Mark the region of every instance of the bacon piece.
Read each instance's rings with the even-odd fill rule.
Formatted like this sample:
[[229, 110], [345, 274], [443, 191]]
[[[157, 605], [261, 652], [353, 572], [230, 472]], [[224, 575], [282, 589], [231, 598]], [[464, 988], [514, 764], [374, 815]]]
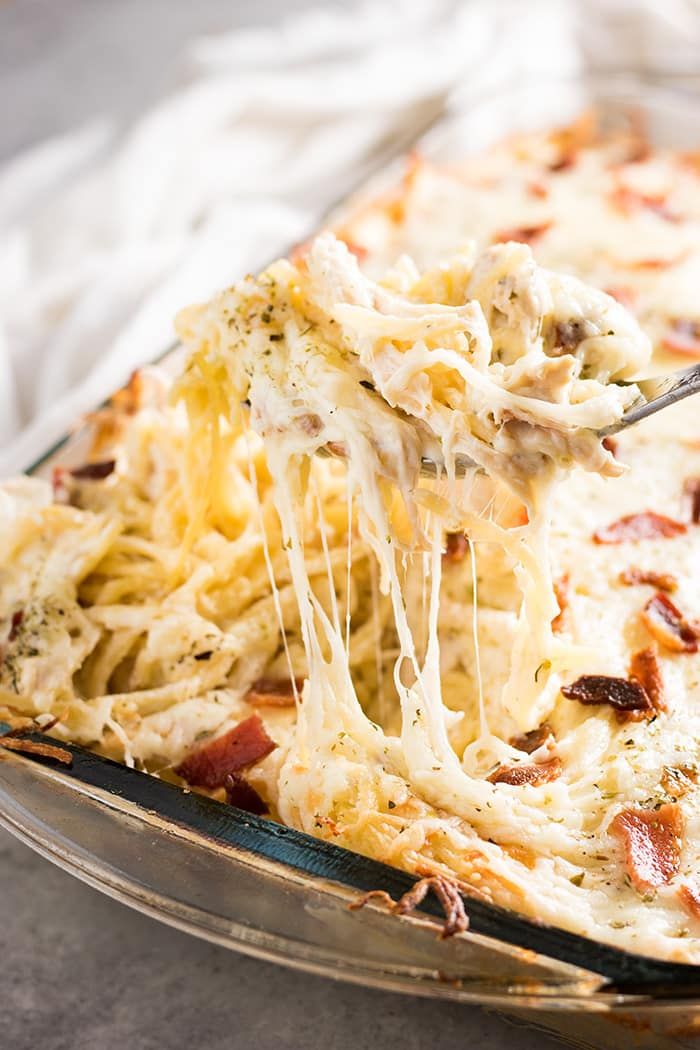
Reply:
[[339, 234], [338, 237], [346, 246], [351, 253], [361, 262], [366, 258], [370, 251], [364, 246], [355, 241], [346, 234]]
[[257, 713], [244, 720], [227, 732], [190, 752], [174, 771], [190, 785], [210, 789], [218, 788], [224, 785], [227, 776], [255, 763], [265, 757], [277, 746], [267, 733], [260, 717]]
[[650, 701], [655, 712], [666, 711], [666, 702], [664, 692], [664, 684], [660, 665], [655, 648], [648, 647], [634, 653], [630, 661], [629, 674], [631, 679], [638, 682], [643, 688]]
[[508, 228], [494, 234], [492, 239], [494, 243], [503, 243], [511, 241], [532, 245], [548, 231], [552, 225], [551, 220], [537, 225]]
[[645, 511], [627, 515], [597, 530], [592, 537], [596, 544], [619, 544], [625, 542], [637, 542], [649, 539], [672, 538], [686, 532], [687, 528], [685, 524], [652, 511]]
[[688, 503], [690, 520], [692, 524], [700, 524], [700, 477], [690, 477], [684, 480], [683, 491], [684, 499]]
[[688, 913], [694, 918], [700, 920], [700, 887], [696, 880], [682, 883], [678, 891], [678, 897], [681, 903]]
[[620, 573], [619, 581], [627, 586], [638, 585], [650, 585], [662, 591], [673, 593], [677, 589], [678, 583], [676, 577], [669, 573], [659, 573], [652, 570], [646, 570], [631, 566]]
[[632, 308], [636, 302], [637, 298], [637, 291], [632, 287], [624, 285], [612, 285], [603, 289], [606, 293], [628, 308]]
[[445, 939], [468, 929], [469, 921], [457, 883], [445, 875], [435, 875], [422, 878], [396, 902], [385, 890], [371, 890], [349, 904], [350, 910], [358, 910], [372, 900], [378, 900], [385, 904], [393, 913], [402, 915], [411, 913], [421, 904], [431, 889], [437, 897], [445, 913], [445, 918], [439, 939]]
[[700, 359], [700, 321], [678, 318], [671, 321], [670, 330], [661, 340], [662, 347], [670, 352]]
[[116, 465], [116, 460], [111, 459], [102, 461], [87, 463], [79, 467], [70, 470], [70, 474], [75, 478], [81, 480], [100, 480], [106, 478], [114, 472]]
[[227, 803], [245, 811], [257, 815], [266, 815], [269, 811], [269, 807], [259, 794], [239, 772], [227, 775], [224, 785], [226, 792], [226, 799]]
[[632, 139], [629, 150], [625, 159], [625, 164], [633, 164], [642, 163], [648, 160], [653, 154], [651, 146], [647, 138], [643, 135], [636, 134]]
[[113, 394], [110, 400], [110, 405], [118, 412], [133, 415], [144, 406], [146, 391], [146, 378], [141, 370], [137, 369], [132, 372], [127, 384], [122, 388]]
[[551, 628], [554, 633], [558, 633], [564, 628], [565, 615], [569, 605], [570, 580], [568, 572], [554, 583], [554, 592], [559, 608], [559, 613], [551, 620]]
[[8, 635], [8, 642], [14, 641], [18, 636], [24, 617], [24, 611], [20, 609], [20, 610], [14, 612], [11, 619], [11, 624], [10, 631]]
[[267, 706], [282, 707], [293, 706], [295, 702], [294, 686], [296, 686], [297, 695], [301, 693], [303, 686], [303, 678], [295, 678], [294, 683], [288, 678], [262, 677], [253, 683], [245, 697], [246, 701], [254, 706]]
[[69, 494], [66, 483], [68, 472], [66, 468], [59, 466], [52, 467], [51, 483], [54, 502], [61, 503], [67, 503]]
[[510, 745], [517, 749], [530, 754], [540, 748], [548, 739], [553, 738], [553, 731], [550, 725], [545, 722], [537, 728], [529, 731], [525, 733], [514, 736], [510, 739]]
[[559, 154], [558, 159], [549, 165], [550, 170], [559, 171], [564, 170], [572, 165], [576, 160], [579, 151], [595, 141], [597, 133], [597, 119], [595, 114], [592, 110], [588, 110], [570, 124], [555, 130], [548, 136], [550, 141], [558, 150]]
[[626, 870], [634, 887], [641, 893], [647, 893], [669, 882], [678, 872], [680, 865], [683, 818], [681, 809], [675, 802], [662, 805], [658, 810], [629, 809], [618, 813], [612, 821], [609, 829], [612, 835], [620, 841], [624, 848]]
[[553, 173], [559, 173], [570, 169], [575, 165], [577, 158], [575, 150], [570, 152], [564, 153], [556, 160], [547, 165], [549, 171]]
[[629, 269], [637, 270], [658, 271], [668, 269], [673, 267], [684, 261], [687, 255], [687, 250], [672, 258], [657, 258], [653, 257], [649, 258], [623, 261], [617, 261], [617, 265], [623, 266]]
[[640, 682], [624, 678], [599, 675], [583, 675], [567, 686], [561, 687], [561, 693], [565, 698], [577, 701], [585, 705], [609, 705], [619, 712], [631, 712], [652, 710], [652, 703], [644, 688]]
[[469, 550], [469, 544], [467, 536], [462, 532], [450, 532], [446, 534], [446, 545], [443, 559], [451, 563], [458, 563], [464, 560]]
[[652, 211], [665, 220], [671, 222], [678, 222], [680, 217], [668, 207], [667, 199], [665, 194], [645, 194], [620, 183], [608, 196], [609, 202], [613, 208], [626, 216], [642, 210]]
[[0, 747], [18, 752], [37, 755], [41, 757], [49, 758], [68, 766], [72, 765], [73, 758], [71, 752], [64, 748], [44, 743], [11, 736], [0, 736]]
[[493, 784], [503, 783], [515, 786], [529, 785], [536, 786], [555, 780], [562, 774], [562, 764], [558, 756], [541, 763], [524, 764], [509, 766], [501, 766], [488, 776], [487, 780]]
[[530, 195], [539, 199], [546, 199], [549, 195], [549, 189], [545, 183], [539, 180], [532, 180], [527, 183], [527, 190]]
[[697, 767], [687, 765], [679, 766], [664, 766], [660, 782], [661, 786], [666, 793], [675, 801], [687, 794], [697, 782], [698, 772]]
[[297, 243], [290, 250], [289, 255], [289, 259], [293, 264], [298, 266], [305, 258], [308, 254], [312, 241], [311, 237]]
[[641, 614], [642, 619], [646, 627], [658, 642], [671, 651], [693, 653], [698, 650], [698, 642], [700, 635], [697, 628], [686, 620], [681, 612], [670, 599], [658, 591], [647, 603]]

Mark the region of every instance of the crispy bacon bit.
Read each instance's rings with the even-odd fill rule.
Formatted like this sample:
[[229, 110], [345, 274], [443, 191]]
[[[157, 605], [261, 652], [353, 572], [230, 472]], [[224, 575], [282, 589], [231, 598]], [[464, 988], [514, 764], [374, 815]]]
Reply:
[[24, 611], [21, 609], [12, 614], [10, 631], [8, 637], [8, 641], [11, 642], [17, 638], [24, 618]]
[[549, 195], [549, 190], [546, 184], [539, 180], [533, 180], [527, 183], [527, 190], [530, 195], [539, 199], [546, 199]]
[[646, 570], [631, 566], [619, 574], [619, 581], [627, 586], [640, 585], [650, 585], [662, 591], [673, 593], [677, 589], [678, 583], [676, 577], [669, 573], [659, 573], [652, 570]]
[[295, 265], [299, 265], [308, 254], [312, 241], [313, 240], [308, 238], [300, 242], [299, 242], [292, 247], [289, 253], [289, 260]]
[[694, 174], [699, 175], [700, 173], [700, 151], [694, 150], [689, 151], [685, 151], [676, 155], [679, 166], [689, 168]]
[[493, 243], [503, 243], [511, 241], [532, 245], [550, 229], [552, 223], [550, 221], [536, 225], [508, 228], [498, 232], [493, 237]]
[[683, 819], [680, 807], [674, 803], [668, 803], [655, 810], [630, 809], [617, 813], [609, 828], [612, 835], [622, 843], [625, 853], [625, 863], [628, 876], [639, 893], [647, 893], [669, 882], [679, 870], [681, 851], [681, 838], [683, 831]]
[[52, 759], [65, 765], [71, 766], [73, 761], [71, 753], [67, 749], [44, 743], [11, 736], [0, 736], [0, 746], [6, 749]]
[[355, 241], [346, 234], [337, 235], [343, 242], [351, 253], [361, 262], [368, 256], [368, 249], [364, 246]]
[[537, 750], [552, 737], [553, 740], [553, 732], [551, 727], [548, 723], [544, 723], [537, 728], [520, 735], [513, 736], [510, 741], [510, 745], [519, 750], [530, 754]]
[[594, 142], [597, 134], [597, 119], [595, 113], [589, 109], [573, 122], [552, 132], [549, 136], [550, 141], [559, 150], [559, 159], [549, 166], [554, 170], [561, 170], [574, 162], [579, 151]]
[[501, 766], [488, 776], [487, 780], [493, 784], [503, 783], [514, 786], [530, 785], [538, 786], [556, 779], [562, 774], [562, 764], [558, 756], [541, 763], [524, 764], [509, 766]]
[[69, 498], [69, 491], [66, 483], [69, 472], [66, 468], [59, 466], [52, 467], [51, 483], [54, 502], [65, 504]]
[[114, 472], [116, 465], [116, 460], [111, 459], [102, 461], [87, 463], [77, 468], [71, 469], [70, 473], [74, 478], [79, 479], [100, 480], [106, 478]]
[[146, 384], [143, 372], [137, 369], [131, 375], [128, 383], [111, 397], [110, 404], [117, 412], [133, 415], [143, 407], [146, 389]]
[[633, 307], [637, 299], [637, 293], [635, 289], [629, 286], [621, 285], [615, 285], [604, 288], [604, 291], [623, 305], [629, 308]]
[[609, 705], [619, 712], [647, 711], [652, 709], [651, 701], [642, 685], [636, 680], [600, 675], [583, 675], [569, 685], [561, 688], [562, 695], [568, 699], [577, 701], [585, 705]]
[[625, 542], [637, 542], [649, 539], [672, 538], [687, 532], [687, 525], [652, 511], [644, 511], [639, 513], [627, 515], [597, 530], [592, 537], [596, 544], [619, 544]]
[[625, 164], [633, 164], [642, 163], [648, 160], [653, 154], [650, 143], [644, 135], [637, 134], [632, 137], [630, 146], [625, 159]]
[[642, 686], [652, 705], [655, 712], [666, 711], [666, 702], [664, 692], [664, 684], [660, 665], [655, 648], [648, 647], [634, 653], [630, 661], [629, 674], [631, 679], [638, 682]]
[[567, 610], [569, 605], [570, 580], [568, 572], [554, 583], [554, 592], [559, 608], [559, 613], [551, 620], [551, 628], [554, 633], [558, 633], [563, 629]]
[[269, 811], [269, 807], [259, 794], [240, 773], [232, 773], [226, 777], [224, 785], [226, 792], [226, 800], [228, 804], [256, 815], [266, 815]]
[[672, 268], [680, 264], [686, 259], [688, 253], [687, 250], [672, 258], [650, 258], [634, 260], [625, 264], [630, 268], [653, 271], [657, 271]]
[[662, 339], [661, 344], [663, 348], [671, 352], [694, 358], [700, 358], [700, 321], [690, 319], [678, 318], [671, 321], [669, 331]]
[[577, 157], [575, 151], [573, 151], [564, 153], [555, 161], [548, 164], [548, 170], [553, 173], [559, 173], [570, 169], [575, 165]]
[[669, 208], [665, 194], [644, 194], [620, 183], [610, 194], [608, 198], [612, 207], [625, 215], [629, 215], [637, 211], [644, 209], [655, 213], [665, 220], [671, 222], [679, 222], [679, 216]]
[[696, 880], [682, 883], [678, 891], [678, 897], [681, 903], [688, 913], [694, 918], [700, 920], [700, 887]]
[[687, 794], [697, 782], [698, 772], [696, 767], [688, 765], [680, 766], [664, 766], [660, 782], [664, 791], [675, 801]]
[[296, 686], [297, 695], [301, 693], [303, 686], [303, 678], [295, 678], [294, 683], [288, 678], [262, 677], [253, 683], [245, 697], [246, 701], [254, 706], [267, 706], [282, 707], [293, 706], [295, 702], [294, 686]]
[[689, 477], [684, 481], [683, 492], [684, 498], [689, 506], [689, 516], [692, 524], [700, 524], [700, 477]]
[[469, 551], [469, 544], [467, 536], [462, 532], [451, 532], [446, 534], [446, 545], [443, 559], [451, 563], [463, 562]]
[[371, 900], [381, 901], [395, 914], [403, 915], [413, 912], [423, 901], [432, 888], [446, 914], [439, 939], [445, 939], [467, 930], [469, 926], [469, 920], [465, 910], [463, 900], [456, 882], [443, 875], [435, 875], [422, 878], [396, 902], [383, 890], [371, 890], [349, 904], [351, 910], [358, 910]]
[[190, 785], [210, 789], [218, 788], [224, 785], [227, 776], [257, 762], [266, 756], [277, 746], [267, 733], [260, 716], [256, 713], [241, 722], [226, 733], [191, 751], [174, 771]]
[[661, 593], [657, 593], [651, 598], [642, 611], [641, 616], [646, 627], [657, 641], [671, 651], [693, 653], [698, 650], [698, 642], [700, 635], [697, 628], [686, 620], [681, 612], [670, 599]]

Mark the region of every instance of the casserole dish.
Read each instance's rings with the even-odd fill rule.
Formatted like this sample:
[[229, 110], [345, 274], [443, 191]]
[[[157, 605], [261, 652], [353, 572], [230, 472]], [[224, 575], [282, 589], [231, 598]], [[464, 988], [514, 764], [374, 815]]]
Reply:
[[[395, 895], [410, 885], [410, 877], [294, 831], [227, 809], [75, 749], [69, 771], [3, 751], [0, 766], [2, 822], [44, 854], [104, 891], [192, 932], [257, 955], [371, 985], [492, 1005], [514, 1014], [537, 1012], [537, 1021], [576, 1039], [577, 1045], [599, 1045], [612, 1037], [610, 1024], [620, 1022], [615, 1041], [640, 1046], [689, 1046], [700, 1011], [700, 982], [696, 968], [642, 958], [528, 921], [490, 906], [469, 902], [471, 931], [448, 942], [436, 940], [434, 924], [415, 918], [398, 919], [372, 907], [351, 914], [347, 909], [358, 891], [385, 889]], [[531, 82], [514, 94], [489, 95], [464, 107], [459, 103], [421, 140], [420, 150], [443, 163], [514, 131], [560, 123], [592, 103], [611, 127], [642, 111], [652, 141], [683, 147], [695, 146], [695, 98], [690, 81], [651, 84], [628, 74], [592, 80]], [[335, 213], [338, 220], [396, 179], [397, 167], [391, 165]], [[49, 473], [58, 455], [63, 466], [81, 462], [81, 434], [37, 464], [35, 470]]]

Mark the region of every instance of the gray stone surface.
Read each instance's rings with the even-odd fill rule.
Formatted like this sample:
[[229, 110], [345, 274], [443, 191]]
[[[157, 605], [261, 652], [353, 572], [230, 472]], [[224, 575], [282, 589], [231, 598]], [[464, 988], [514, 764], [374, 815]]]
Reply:
[[[366, 990], [300, 974], [231, 953], [170, 929], [96, 893], [0, 831], [0, 957], [4, 961], [0, 1050], [165, 1050], [193, 1046], [216, 1050], [253, 1047], [257, 1050], [367, 1050], [395, 1045], [403, 1050], [469, 1048], [477, 1050], [548, 1050], [554, 1042], [476, 1009]], [[187, 36], [274, 17], [302, 6], [289, 0], [195, 0], [8, 0], [0, 5], [0, 97], [4, 101], [0, 135], [0, 157], [7, 157], [29, 144], [104, 112], [127, 118], [178, 79], [178, 54]]]

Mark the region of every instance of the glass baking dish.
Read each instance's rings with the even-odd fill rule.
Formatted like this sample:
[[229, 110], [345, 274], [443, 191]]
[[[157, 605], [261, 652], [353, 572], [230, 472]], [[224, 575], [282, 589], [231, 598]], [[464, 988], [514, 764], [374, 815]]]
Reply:
[[[0, 822], [45, 856], [102, 891], [160, 919], [221, 944], [291, 966], [371, 986], [492, 1006], [556, 1032], [577, 1046], [664, 1047], [700, 1047], [700, 968], [664, 963], [626, 953], [468, 899], [471, 930], [449, 940], [438, 940], [430, 899], [420, 915], [398, 918], [373, 905], [352, 912], [348, 907], [360, 892], [382, 887], [397, 896], [413, 882], [406, 874], [305, 835], [183, 791], [75, 748], [70, 769], [0, 749]], [[561, 80], [538, 76], [505, 91], [458, 92], [418, 144], [421, 153], [438, 162], [453, 161], [513, 132], [560, 124], [593, 105], [609, 127], [642, 118], [653, 143], [689, 148], [699, 145], [700, 78], [618, 74]], [[337, 221], [395, 181], [402, 167], [398, 159], [382, 168], [333, 212]], [[35, 465], [34, 471], [49, 475], [55, 464], [75, 465], [82, 461], [89, 435], [79, 430]], [[176, 351], [165, 364], [175, 364]]]

